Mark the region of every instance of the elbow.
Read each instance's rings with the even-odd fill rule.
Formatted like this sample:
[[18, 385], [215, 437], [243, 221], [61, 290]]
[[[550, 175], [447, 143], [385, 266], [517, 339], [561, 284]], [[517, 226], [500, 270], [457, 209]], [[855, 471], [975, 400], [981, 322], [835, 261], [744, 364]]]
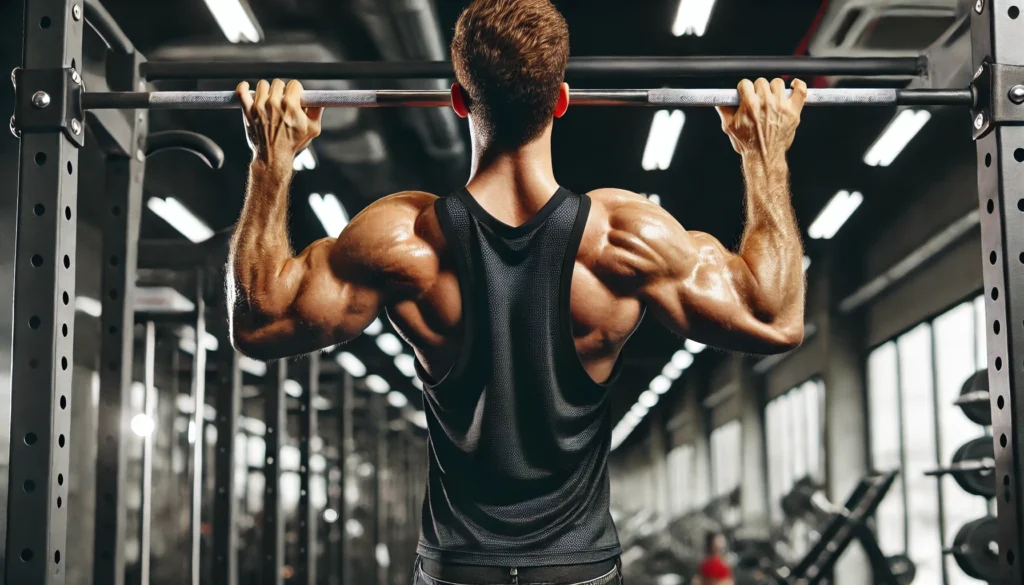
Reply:
[[797, 348], [803, 343], [805, 332], [804, 322], [800, 321], [789, 324], [782, 324], [774, 328], [774, 334], [771, 340], [771, 345], [769, 353], [774, 354], [786, 353]]

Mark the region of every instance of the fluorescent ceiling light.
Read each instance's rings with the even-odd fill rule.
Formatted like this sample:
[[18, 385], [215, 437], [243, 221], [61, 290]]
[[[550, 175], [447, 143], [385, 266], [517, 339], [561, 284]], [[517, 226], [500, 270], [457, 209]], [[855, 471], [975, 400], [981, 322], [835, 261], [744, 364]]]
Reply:
[[164, 199], [153, 197], [147, 201], [147, 207], [187, 238], [194, 243], [199, 243], [205, 241], [214, 235], [213, 230], [172, 196]]
[[[661, 377], [667, 378], [671, 381], [677, 380], [681, 376], [683, 369], [677, 366], [671, 362], [667, 363], [662, 371]], [[653, 388], [653, 382], [652, 384], [652, 390]]]
[[297, 398], [301, 397], [303, 393], [303, 389], [300, 383], [292, 379], [286, 379], [284, 382], [284, 390], [285, 394], [291, 397]]
[[388, 355], [392, 356], [396, 356], [402, 353], [403, 346], [401, 341], [394, 335], [390, 333], [386, 333], [379, 335], [376, 339], [376, 343], [381, 350]]
[[647, 390], [640, 394], [637, 402], [648, 408], [655, 406], [659, 400], [659, 396], [657, 393]]
[[389, 549], [385, 543], [378, 543], [375, 548], [375, 557], [378, 565], [383, 568], [389, 567], [390, 563]]
[[404, 375], [411, 378], [416, 376], [415, 359], [410, 354], [402, 353], [394, 357], [394, 363], [397, 369]]
[[[672, 380], [664, 375], [660, 375], [655, 377], [650, 384], [650, 390], [656, 395], [660, 395], [665, 393], [672, 387]], [[641, 398], [644, 396], [642, 393]]]
[[701, 353], [706, 347], [706, 345], [695, 341], [691, 339], [687, 339], [684, 343], [684, 348], [690, 353], [695, 355]]
[[323, 515], [324, 521], [329, 524], [336, 522], [339, 518], [338, 512], [331, 508], [324, 509]]
[[864, 156], [864, 163], [873, 166], [889, 166], [912, 139], [923, 127], [931, 117], [930, 111], [924, 110], [903, 109], [894, 117], [868, 150]]
[[326, 194], [322, 196], [316, 193], [310, 195], [308, 200], [311, 207], [329, 237], [337, 237], [348, 224], [349, 218], [344, 208], [334, 194]]
[[381, 333], [383, 329], [383, 325], [379, 318], [375, 318], [373, 322], [363, 330], [367, 335], [375, 336]]
[[685, 370], [692, 365], [694, 358], [692, 354], [685, 350], [678, 350], [672, 357], [671, 363], [680, 369]]
[[293, 162], [293, 170], [298, 171], [315, 169], [317, 164], [316, 160], [310, 147], [307, 147], [296, 156]]
[[267, 366], [265, 362], [264, 362], [243, 356], [239, 360], [239, 366], [242, 371], [257, 376], [263, 376], [266, 374]]
[[390, 387], [386, 380], [377, 375], [374, 374], [367, 377], [365, 381], [366, 386], [372, 391], [379, 394], [386, 394], [390, 389]]
[[346, 522], [345, 527], [346, 531], [350, 537], [355, 538], [360, 538], [364, 533], [364, 529], [361, 523], [357, 520], [353, 518], [349, 518]]
[[646, 410], [643, 410], [642, 405], [638, 408], [644, 412], [638, 415], [634, 410], [639, 406], [637, 404], [634, 404], [634, 408], [627, 412], [622, 421], [622, 423], [626, 424], [627, 426], [632, 427], [639, 423], [646, 414]]
[[661, 200], [659, 195], [656, 194], [652, 194], [648, 196], [649, 200], [657, 205], [661, 206]]
[[831, 239], [861, 204], [864, 196], [859, 192], [850, 193], [844, 190], [838, 192], [826, 205], [813, 222], [808, 229], [808, 235], [813, 239]]
[[649, 407], [646, 406], [638, 402], [634, 404], [631, 408], [630, 412], [633, 416], [631, 418], [632, 423], [630, 426], [634, 425], [645, 416], [649, 411]]
[[76, 311], [81, 312], [90, 316], [97, 318], [102, 315], [102, 305], [100, 301], [87, 296], [75, 296], [75, 307]]
[[406, 396], [400, 392], [396, 391], [392, 391], [387, 394], [387, 400], [390, 405], [395, 408], [404, 408], [408, 404], [408, 400]]
[[155, 428], [155, 423], [151, 417], [144, 413], [140, 413], [133, 417], [130, 422], [130, 427], [133, 433], [140, 437], [147, 437], [152, 434]]
[[811, 258], [809, 256], [805, 255], [803, 256], [802, 267], [804, 272], [806, 272], [810, 266], [812, 262]]
[[354, 355], [348, 352], [340, 352], [336, 357], [336, 362], [351, 375], [357, 377], [365, 376], [367, 371], [366, 366]]
[[135, 311], [154, 313], [177, 313], [190, 312], [195, 309], [194, 303], [176, 290], [170, 287], [139, 287], [135, 289], [134, 304]]
[[[178, 333], [180, 337], [179, 348], [185, 352], [194, 355], [196, 347], [195, 341], [196, 335], [195, 329], [190, 326], [183, 326], [178, 329]], [[212, 334], [208, 332], [204, 332], [203, 341], [203, 345], [206, 351], [217, 351], [219, 347], [218, 339]]]
[[426, 416], [424, 411], [418, 410], [413, 412], [412, 412], [405, 415], [410, 422], [423, 429], [427, 429], [427, 421]]
[[685, 35], [703, 36], [706, 30], [716, 0], [680, 0], [676, 17], [672, 27], [672, 34], [677, 37]]
[[413, 386], [422, 391], [424, 388], [422, 381], [417, 377], [413, 377], [415, 378], [412, 378], [412, 382]]
[[672, 161], [678, 140], [685, 121], [685, 114], [680, 110], [675, 110], [671, 112], [667, 110], [660, 110], [654, 116], [642, 160], [642, 168], [647, 171], [668, 169]]
[[205, 0], [208, 8], [227, 39], [234, 44], [243, 41], [255, 43], [261, 41], [261, 34], [250, 12], [246, 10], [241, 3], [242, 0]]

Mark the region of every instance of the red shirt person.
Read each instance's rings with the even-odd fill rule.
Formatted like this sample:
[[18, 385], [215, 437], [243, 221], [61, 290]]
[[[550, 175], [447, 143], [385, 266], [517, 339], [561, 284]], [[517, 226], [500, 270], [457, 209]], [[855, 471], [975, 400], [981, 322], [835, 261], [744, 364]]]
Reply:
[[724, 556], [726, 545], [725, 536], [719, 533], [711, 532], [706, 535], [705, 546], [706, 556], [693, 580], [693, 585], [733, 585], [732, 570], [725, 561]]

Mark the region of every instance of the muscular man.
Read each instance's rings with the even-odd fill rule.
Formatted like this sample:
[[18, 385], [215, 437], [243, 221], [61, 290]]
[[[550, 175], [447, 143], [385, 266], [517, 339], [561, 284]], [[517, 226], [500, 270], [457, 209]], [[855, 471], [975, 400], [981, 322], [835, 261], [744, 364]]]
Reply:
[[785, 154], [793, 139], [806, 93], [804, 83], [794, 81], [792, 98], [786, 96], [782, 80], [740, 83], [741, 106], [720, 110], [723, 128], [741, 157], [746, 186], [746, 227], [736, 254], [708, 234], [687, 231], [667, 212], [636, 193], [603, 188], [582, 196], [558, 185], [551, 167], [551, 124], [569, 107], [569, 90], [563, 82], [569, 52], [567, 23], [548, 0], [477, 0], [459, 18], [451, 51], [459, 83], [452, 87], [453, 109], [470, 122], [473, 165], [467, 186], [443, 198], [424, 192], [400, 192], [372, 203], [336, 237], [324, 238], [294, 256], [286, 227], [292, 160], [320, 131], [321, 110], [300, 108], [301, 84], [260, 81], [252, 97], [245, 82], [238, 87], [253, 155], [245, 204], [232, 241], [228, 278], [233, 342], [238, 351], [263, 360], [295, 356], [353, 339], [383, 311], [415, 352], [429, 430], [429, 477], [424, 500], [416, 577], [419, 583], [605, 584], [619, 579], [615, 563], [621, 550], [610, 515], [607, 465], [611, 425], [608, 396], [622, 348], [647, 310], [676, 334], [727, 349], [760, 353], [787, 351], [802, 342], [804, 290], [800, 233], [791, 207]]

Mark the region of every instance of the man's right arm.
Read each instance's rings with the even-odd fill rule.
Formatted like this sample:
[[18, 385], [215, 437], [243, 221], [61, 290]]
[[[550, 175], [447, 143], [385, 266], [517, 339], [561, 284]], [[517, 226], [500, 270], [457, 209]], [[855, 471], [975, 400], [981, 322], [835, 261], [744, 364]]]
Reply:
[[804, 301], [803, 249], [790, 198], [788, 169], [785, 157], [799, 119], [805, 86], [795, 81], [793, 98], [786, 98], [781, 80], [771, 84], [759, 79], [756, 87], [748, 81], [740, 85], [741, 105], [737, 110], [722, 110], [723, 126], [741, 156], [746, 188], [746, 223], [739, 252], [731, 252], [709, 234], [686, 231], [669, 213], [645, 199], [625, 192], [595, 192], [605, 207], [609, 224], [605, 264], [612, 282], [626, 283], [665, 325], [680, 335], [725, 349], [764, 354], [788, 351], [803, 341]]

